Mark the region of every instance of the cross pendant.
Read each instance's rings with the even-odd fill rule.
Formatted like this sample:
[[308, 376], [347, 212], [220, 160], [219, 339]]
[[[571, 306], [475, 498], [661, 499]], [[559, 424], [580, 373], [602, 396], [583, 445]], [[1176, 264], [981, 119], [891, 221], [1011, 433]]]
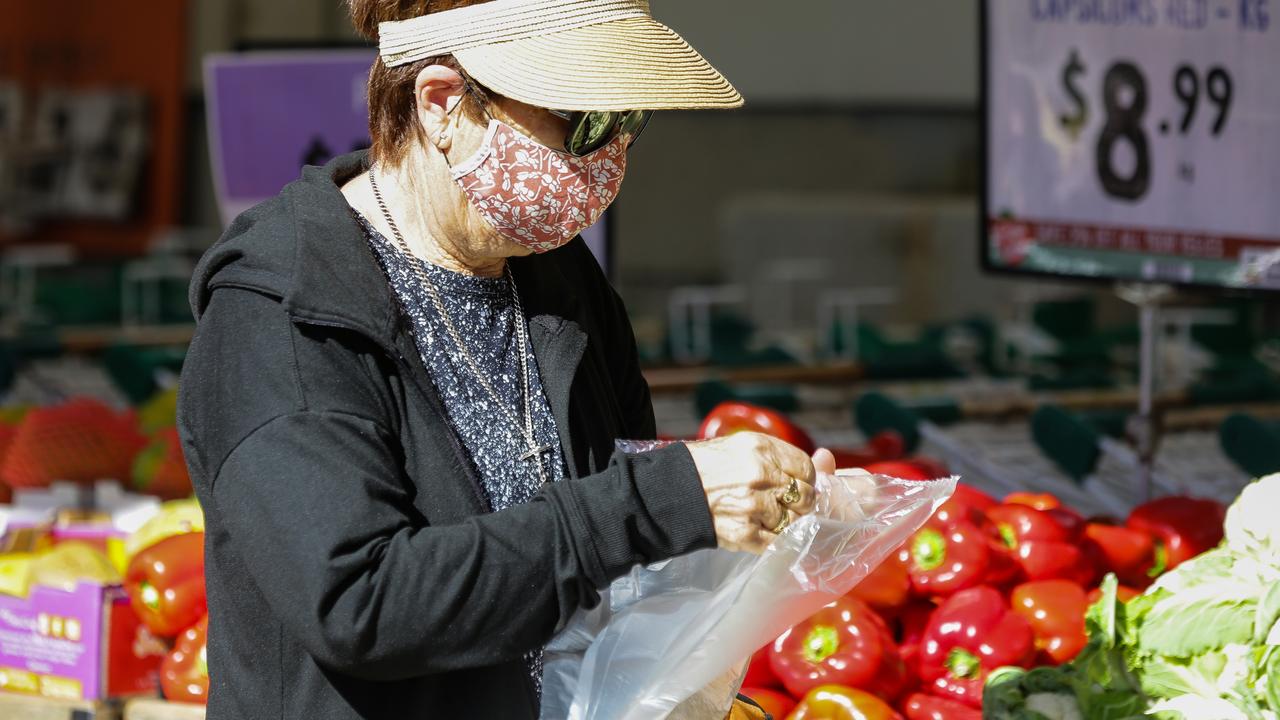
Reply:
[[518, 457], [522, 461], [533, 459], [536, 462], [539, 476], [540, 484], [546, 484], [547, 480], [544, 470], [544, 466], [542, 458], [543, 453], [548, 452], [552, 449], [550, 445], [542, 446], [531, 446], [529, 450]]

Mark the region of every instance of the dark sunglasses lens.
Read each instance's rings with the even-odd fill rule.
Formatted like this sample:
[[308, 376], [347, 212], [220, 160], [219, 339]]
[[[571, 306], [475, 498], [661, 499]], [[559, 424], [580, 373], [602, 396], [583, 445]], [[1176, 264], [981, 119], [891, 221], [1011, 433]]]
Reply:
[[601, 147], [613, 136], [613, 131], [617, 124], [619, 119], [618, 113], [612, 112], [584, 112], [571, 115], [569, 135], [566, 142], [566, 151], [576, 155], [583, 155]]
[[630, 135], [633, 141], [647, 125], [653, 114], [652, 110], [642, 110], [638, 111], [631, 111], [625, 114], [620, 123], [620, 132]]

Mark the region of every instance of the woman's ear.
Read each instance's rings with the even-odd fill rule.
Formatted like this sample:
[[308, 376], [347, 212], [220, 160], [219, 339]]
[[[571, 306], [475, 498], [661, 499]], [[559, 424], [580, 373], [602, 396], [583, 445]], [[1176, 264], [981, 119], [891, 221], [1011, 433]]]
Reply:
[[457, 71], [442, 65], [431, 65], [421, 70], [416, 79], [414, 92], [416, 107], [416, 115], [426, 138], [442, 152], [447, 151], [452, 139], [455, 119], [451, 112], [461, 100], [465, 86], [462, 76]]

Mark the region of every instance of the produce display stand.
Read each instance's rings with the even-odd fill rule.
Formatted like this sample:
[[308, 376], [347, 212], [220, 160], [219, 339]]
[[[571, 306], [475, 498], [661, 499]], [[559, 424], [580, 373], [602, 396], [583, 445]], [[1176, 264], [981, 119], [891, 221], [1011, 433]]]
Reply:
[[19, 720], [122, 720], [119, 703], [107, 702], [74, 701], [54, 700], [15, 694], [0, 693], [0, 718]]
[[124, 711], [123, 720], [204, 720], [206, 713], [205, 706], [186, 703], [175, 703], [157, 699], [137, 699], [129, 702], [126, 706]]
[[[1008, 422], [966, 418], [962, 421], [943, 427], [915, 416], [903, 407], [894, 413], [881, 412], [877, 421], [906, 435], [918, 433], [921, 453], [941, 460], [968, 483], [999, 497], [1014, 491], [1050, 492], [1086, 515], [1124, 515], [1144, 499], [1144, 489], [1133, 482], [1136, 460], [1131, 449], [1112, 440], [1091, 470], [1078, 480], [1068, 475], [1036, 446], [1030, 425], [1020, 418]], [[1188, 429], [1167, 434], [1155, 456], [1155, 469], [1170, 487], [1166, 490], [1230, 502], [1251, 479], [1228, 460], [1218, 446], [1216, 432]]]
[[[989, 492], [1001, 493], [1016, 490], [1051, 493], [1086, 515], [1126, 515], [1130, 509], [1141, 502], [1141, 488], [1134, 484], [1133, 464], [1118, 455], [1104, 454], [1092, 473], [1079, 482], [1068, 476], [1037, 448], [1025, 423], [966, 422], [926, 436], [921, 451], [945, 462], [968, 483]], [[1176, 478], [1180, 490], [1195, 496], [1211, 498], [1229, 503], [1251, 479], [1228, 461], [1219, 448], [1216, 433], [1205, 431], [1182, 431], [1166, 434], [1156, 457], [1156, 469], [1162, 476]]]

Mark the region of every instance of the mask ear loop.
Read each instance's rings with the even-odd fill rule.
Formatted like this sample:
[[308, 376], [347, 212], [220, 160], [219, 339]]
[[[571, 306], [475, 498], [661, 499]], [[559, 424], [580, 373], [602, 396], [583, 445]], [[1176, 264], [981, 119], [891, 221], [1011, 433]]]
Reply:
[[[462, 75], [464, 89], [463, 93], [459, 96], [458, 101], [453, 107], [447, 111], [446, 116], [452, 120], [455, 112], [465, 103], [468, 96], [479, 98], [467, 77]], [[437, 144], [442, 144], [451, 139], [452, 128], [443, 130], [436, 138]], [[489, 125], [494, 122], [494, 118], [484, 103], [479, 103], [481, 110], [489, 121]], [[448, 157], [446, 152], [440, 151], [448, 167], [452, 170], [453, 166]]]

